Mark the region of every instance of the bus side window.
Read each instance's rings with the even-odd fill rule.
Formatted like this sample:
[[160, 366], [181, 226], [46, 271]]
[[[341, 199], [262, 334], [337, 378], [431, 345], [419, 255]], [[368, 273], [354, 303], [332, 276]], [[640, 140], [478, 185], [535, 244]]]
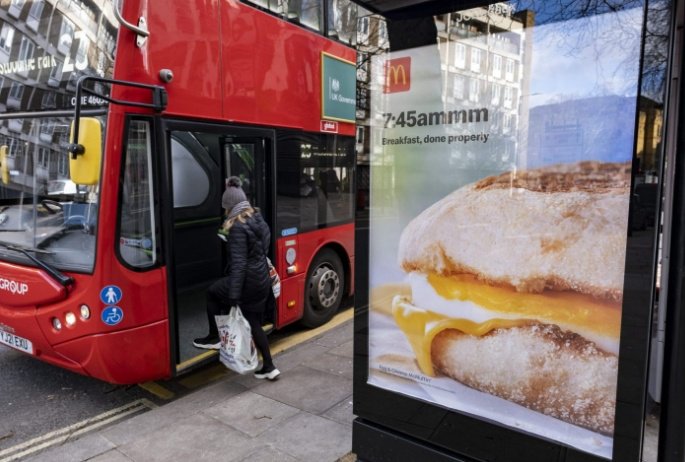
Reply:
[[138, 268], [144, 268], [154, 266], [157, 260], [156, 251], [156, 233], [154, 217], [151, 147], [150, 122], [142, 120], [132, 120], [129, 125], [124, 155], [122, 175], [119, 240], [119, 254], [122, 260], [130, 266]]
[[279, 213], [277, 219], [277, 233], [295, 229], [299, 232], [305, 232], [336, 224], [352, 221], [354, 217], [354, 173], [355, 169], [354, 138], [335, 135], [327, 135], [286, 131], [279, 131], [277, 141], [278, 159], [277, 190], [279, 206]]

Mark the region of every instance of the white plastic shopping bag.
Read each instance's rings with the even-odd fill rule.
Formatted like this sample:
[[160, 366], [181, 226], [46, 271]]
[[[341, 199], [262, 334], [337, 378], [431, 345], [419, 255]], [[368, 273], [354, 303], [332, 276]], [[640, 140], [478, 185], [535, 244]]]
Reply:
[[220, 353], [220, 360], [225, 366], [234, 371], [243, 374], [253, 371], [258, 367], [258, 356], [256, 348], [252, 339], [250, 326], [247, 320], [243, 316], [239, 307], [233, 306], [228, 315], [223, 315], [215, 316], [221, 342]]

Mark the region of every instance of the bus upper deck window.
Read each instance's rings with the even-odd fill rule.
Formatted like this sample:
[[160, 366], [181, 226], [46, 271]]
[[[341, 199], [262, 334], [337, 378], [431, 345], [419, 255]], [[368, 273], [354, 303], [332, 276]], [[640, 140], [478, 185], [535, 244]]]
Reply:
[[129, 125], [123, 162], [121, 196], [119, 240], [119, 254], [123, 261], [132, 267], [144, 268], [154, 266], [157, 260], [156, 249], [156, 230], [154, 214], [154, 200], [152, 174], [151, 141], [150, 122], [141, 120], [132, 120]]
[[344, 43], [351, 44], [356, 44], [357, 16], [357, 5], [350, 0], [327, 0], [327, 19], [328, 17], [327, 32], [328, 36], [339, 40]]

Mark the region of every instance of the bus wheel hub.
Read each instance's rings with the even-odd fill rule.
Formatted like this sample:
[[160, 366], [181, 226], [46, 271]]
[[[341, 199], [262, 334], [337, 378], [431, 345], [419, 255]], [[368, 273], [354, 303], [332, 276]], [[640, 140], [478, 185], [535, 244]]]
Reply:
[[340, 280], [338, 274], [332, 269], [328, 267], [319, 267], [314, 275], [314, 278], [316, 290], [317, 304], [323, 308], [329, 308], [335, 304], [340, 288]]

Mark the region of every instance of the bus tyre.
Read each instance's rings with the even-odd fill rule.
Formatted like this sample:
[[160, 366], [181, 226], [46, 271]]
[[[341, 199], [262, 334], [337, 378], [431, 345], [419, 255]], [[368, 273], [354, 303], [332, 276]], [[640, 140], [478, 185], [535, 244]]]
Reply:
[[302, 324], [308, 327], [317, 327], [329, 321], [337, 311], [341, 302], [345, 285], [345, 277], [341, 260], [335, 252], [329, 249], [325, 249], [316, 255], [311, 265], [306, 279], [304, 311], [302, 320]]

